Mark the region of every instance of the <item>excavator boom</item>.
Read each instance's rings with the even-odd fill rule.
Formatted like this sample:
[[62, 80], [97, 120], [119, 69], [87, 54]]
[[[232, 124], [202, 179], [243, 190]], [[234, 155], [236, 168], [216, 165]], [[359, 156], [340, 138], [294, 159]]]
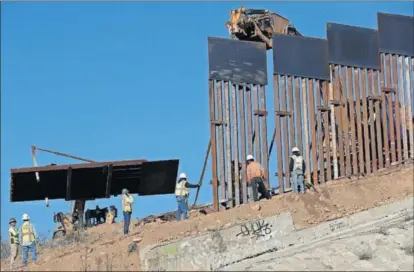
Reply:
[[272, 49], [272, 35], [275, 33], [279, 33], [289, 35], [301, 35], [295, 27], [284, 17], [278, 14], [270, 12], [269, 10], [259, 9], [248, 9], [241, 7], [231, 11], [230, 20], [224, 25], [228, 28], [230, 36], [234, 39], [248, 41], [261, 42], [265, 43], [267, 49]]

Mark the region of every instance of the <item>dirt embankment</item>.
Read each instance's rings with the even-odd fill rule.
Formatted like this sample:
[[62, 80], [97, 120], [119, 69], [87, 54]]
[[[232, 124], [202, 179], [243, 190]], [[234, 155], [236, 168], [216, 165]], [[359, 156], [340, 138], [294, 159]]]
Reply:
[[[381, 205], [397, 201], [413, 195], [413, 167], [381, 176], [367, 178], [355, 181], [344, 181], [334, 184], [318, 186], [316, 190], [310, 190], [304, 195], [287, 194], [275, 197], [271, 201], [264, 200], [258, 203], [243, 205], [223, 212], [204, 215], [196, 213], [192, 213], [189, 220], [178, 222], [157, 222], [146, 224], [136, 225], [136, 220], [131, 223], [131, 234], [128, 238], [122, 236], [122, 223], [110, 225], [103, 225], [89, 229], [84, 237], [78, 237], [79, 242], [53, 248], [42, 248], [39, 257], [39, 265], [30, 265], [23, 270], [61, 271], [65, 270], [78, 271], [92, 270], [97, 271], [135, 271], [140, 270], [139, 249], [152, 244], [175, 240], [185, 237], [192, 236], [212, 229], [225, 228], [249, 219], [260, 218], [276, 215], [285, 212], [291, 212], [296, 227], [302, 228], [317, 224], [321, 222], [345, 216]], [[131, 251], [130, 244], [137, 238], [141, 238], [137, 250]], [[8, 268], [8, 262], [2, 262], [2, 270]]]

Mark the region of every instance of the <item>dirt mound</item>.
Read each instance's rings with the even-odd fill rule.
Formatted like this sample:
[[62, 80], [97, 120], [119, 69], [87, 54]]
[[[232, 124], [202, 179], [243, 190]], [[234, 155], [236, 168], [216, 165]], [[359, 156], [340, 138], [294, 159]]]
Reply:
[[[42, 247], [39, 256], [40, 263], [36, 265], [31, 264], [23, 270], [61, 271], [65, 270], [78, 271], [92, 270], [97, 271], [135, 271], [140, 270], [139, 250], [148, 245], [175, 240], [185, 237], [192, 236], [213, 229], [226, 228], [246, 220], [271, 216], [286, 212], [291, 212], [296, 228], [304, 228], [325, 221], [345, 216], [381, 205], [394, 202], [413, 195], [413, 167], [381, 176], [376, 176], [354, 181], [344, 181], [333, 184], [325, 184], [309, 191], [304, 195], [287, 194], [275, 197], [271, 200], [264, 200], [258, 203], [244, 205], [219, 213], [210, 213], [203, 215], [198, 212], [190, 213], [190, 219], [182, 222], [168, 222], [154, 219], [151, 223], [143, 224], [136, 220], [131, 222], [131, 235], [123, 238], [122, 231], [122, 223], [110, 225], [103, 225], [89, 229], [83, 238], [74, 239], [78, 242], [52, 248]], [[135, 249], [133, 240], [137, 238], [141, 239]], [[8, 268], [8, 262], [2, 262], [2, 270]]]

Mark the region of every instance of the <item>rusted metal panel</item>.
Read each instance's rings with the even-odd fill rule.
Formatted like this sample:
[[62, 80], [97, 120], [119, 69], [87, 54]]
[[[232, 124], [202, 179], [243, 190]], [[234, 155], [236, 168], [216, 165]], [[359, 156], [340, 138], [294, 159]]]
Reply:
[[379, 69], [380, 67], [378, 40], [378, 30], [333, 23], [327, 23], [327, 34], [329, 49], [329, 63], [346, 66], [375, 69]]
[[312, 159], [308, 162], [309, 167], [312, 167], [313, 175], [312, 179], [314, 184], [318, 184], [318, 175], [317, 154], [316, 134], [315, 129], [315, 113], [314, 92], [315, 94], [314, 87], [315, 83], [313, 79], [309, 79], [308, 82], [309, 109], [310, 121], [310, 130], [312, 146], [311, 151], [312, 155]]
[[[414, 88], [414, 58], [411, 58], [411, 72], [410, 69], [410, 58], [406, 57], [405, 60], [405, 77], [407, 89], [406, 91], [407, 97], [408, 119], [408, 128], [410, 149], [410, 158], [414, 158], [414, 139], [413, 118], [413, 108], [412, 99]], [[410, 79], [410, 71], [411, 73], [411, 82]]]
[[339, 68], [338, 66], [334, 66], [333, 76], [334, 84], [335, 99], [341, 102], [341, 105], [336, 108], [335, 110], [335, 114], [337, 122], [338, 142], [339, 164], [339, 176], [345, 176], [345, 162], [344, 155], [343, 126], [343, 122], [342, 103], [343, 103], [340, 86], [340, 81]]
[[364, 135], [364, 145], [365, 165], [366, 168], [364, 172], [368, 174], [371, 173], [371, 168], [370, 147], [369, 129], [368, 118], [368, 108], [367, 104], [366, 85], [366, 75], [363, 68], [360, 70], [361, 84], [361, 96], [363, 108], [363, 121], [364, 127], [363, 125]]
[[[388, 107], [388, 111], [389, 131], [390, 150], [391, 152], [391, 163], [395, 163], [396, 161], [395, 139], [394, 123], [393, 110], [393, 97], [392, 93], [386, 93]], [[391, 59], [389, 54], [385, 55], [385, 62], [384, 73], [386, 73], [386, 87], [393, 89], [391, 78], [392, 78], [391, 73], [391, 64], [390, 66]]]
[[398, 93], [400, 98], [401, 104], [400, 113], [401, 117], [402, 137], [403, 147], [402, 145], [403, 153], [403, 159], [404, 161], [408, 160], [408, 146], [407, 129], [408, 127], [406, 122], [407, 122], [405, 97], [404, 78], [404, 74], [403, 57], [399, 55], [398, 60], [398, 69], [399, 71], [398, 76], [399, 74], [398, 81]]
[[240, 142], [241, 152], [242, 174], [242, 182], [241, 180], [242, 188], [242, 198], [243, 204], [247, 204], [247, 184], [246, 159], [247, 154], [246, 153], [246, 140], [245, 107], [244, 99], [245, 93], [244, 88], [243, 86], [239, 86], [239, 112], [240, 134]]
[[356, 123], [357, 127], [358, 143], [358, 155], [359, 169], [358, 173], [363, 173], [365, 172], [364, 163], [364, 149], [363, 132], [363, 128], [361, 114], [362, 109], [361, 108], [361, 97], [360, 76], [360, 70], [359, 68], [355, 68], [354, 73], [355, 85], [354, 92], [355, 90], [356, 104]]
[[[374, 103], [373, 99], [368, 101], [369, 107], [369, 126], [370, 132], [371, 154], [371, 163], [372, 171], [375, 172], [377, 171], [377, 166], [376, 147], [376, 143], [375, 126], [375, 122], [374, 117], [375, 119], [374, 110]], [[373, 83], [372, 78], [372, 74], [371, 70], [368, 70], [364, 69], [364, 74], [366, 74], [368, 79], [367, 84], [367, 96], [373, 95], [372, 90], [372, 85]]]
[[[224, 106], [226, 126], [225, 129], [225, 138], [226, 136], [225, 144], [226, 156], [225, 160], [226, 166], [226, 174], [227, 196], [227, 200], [233, 197], [232, 174], [232, 164], [231, 166], [232, 158], [232, 151], [231, 130], [230, 113], [231, 115], [230, 108], [230, 97], [229, 99], [230, 93], [229, 82], [223, 82], [224, 86]], [[234, 206], [232, 200], [226, 203], [230, 208]]]
[[382, 13], [377, 13], [378, 28], [379, 36], [379, 49], [381, 53], [386, 53], [402, 55], [409, 56], [414, 56], [414, 17], [410, 16], [392, 14]]
[[376, 130], [377, 148], [378, 166], [380, 169], [384, 167], [383, 156], [383, 144], [381, 126], [381, 118], [380, 105], [382, 101], [382, 99], [380, 95], [380, 89], [379, 85], [378, 78], [379, 71], [373, 71], [373, 93], [378, 96], [379, 96], [380, 100], [375, 102], [375, 110], [376, 116], [375, 120]]
[[216, 136], [216, 125], [212, 122], [216, 120], [215, 107], [215, 90], [214, 81], [210, 79], [209, 84], [209, 93], [210, 115], [210, 129], [211, 149], [211, 153], [212, 173], [213, 195], [213, 206], [216, 211], [220, 210], [219, 209], [218, 198], [219, 200], [218, 187], [217, 163], [217, 148], [216, 141], [217, 143]]
[[[283, 139], [282, 141], [283, 147], [282, 160], [284, 163], [284, 175], [285, 179], [284, 184], [288, 187], [290, 188], [290, 180], [289, 161], [290, 153], [288, 133], [288, 122], [287, 118], [290, 118], [286, 115], [284, 115], [281, 120], [282, 128], [282, 135]], [[286, 90], [287, 77], [282, 75], [281, 80], [281, 91], [280, 89], [281, 98], [280, 96], [281, 111], [286, 111], [286, 107], [287, 103], [286, 96], [287, 88]]]
[[212, 37], [208, 37], [209, 63], [209, 77], [212, 79], [227, 81], [231, 81], [234, 83], [246, 83], [266, 85], [267, 83], [267, 73], [266, 48], [264, 43], [252, 42]]
[[385, 92], [381, 91], [386, 85], [386, 81], [385, 83], [386, 78], [384, 68], [384, 56], [382, 53], [381, 58], [381, 65], [380, 82], [381, 99], [382, 97], [381, 107], [382, 124], [383, 142], [384, 150], [385, 166], [386, 168], [390, 167], [390, 155], [389, 148], [388, 131], [388, 127], [389, 127], [387, 118], [387, 108], [386, 110], [387, 102], [387, 98]]
[[226, 199], [226, 188], [225, 183], [226, 179], [225, 166], [225, 160], [224, 137], [224, 131], [223, 126], [224, 122], [223, 107], [223, 98], [222, 81], [215, 81], [216, 108], [217, 116], [218, 121], [222, 121], [222, 123], [217, 126], [217, 134], [216, 139], [218, 158], [218, 175], [219, 181], [218, 179], [219, 193], [219, 199]]
[[[103, 198], [107, 198], [107, 192], [108, 166], [112, 164], [112, 182], [110, 194], [117, 195], [121, 193], [122, 188], [128, 188], [131, 193], [137, 193], [141, 195], [169, 194], [174, 192], [178, 168], [179, 160], [144, 162], [141, 160], [132, 160], [130, 161], [122, 161], [78, 164], [49, 166], [45, 167], [35, 167], [16, 169], [11, 169], [11, 202], [44, 200], [45, 198], [54, 199], [79, 200]], [[40, 183], [36, 179], [35, 172], [38, 172], [40, 177]]]
[[[325, 144], [326, 150], [325, 148], [326, 171], [326, 177], [325, 181], [333, 180], [332, 179], [332, 169], [330, 151], [330, 146], [329, 125], [329, 111], [324, 111], [323, 114], [324, 128], [325, 140]], [[324, 81], [322, 84], [322, 86], [323, 106], [328, 108], [329, 103], [328, 82]]]
[[305, 159], [307, 166], [305, 172], [305, 178], [308, 183], [312, 182], [311, 181], [310, 171], [311, 167], [310, 162], [309, 138], [308, 127], [309, 123], [308, 122], [308, 110], [307, 93], [309, 93], [309, 90], [307, 90], [307, 84], [306, 79], [302, 79], [302, 90], [303, 120], [303, 128], [304, 134], [303, 132], [304, 142]]
[[326, 39], [313, 38], [309, 37], [278, 34], [273, 34], [273, 50], [274, 74], [288, 76], [296, 76], [308, 78], [327, 80], [329, 79], [328, 59], [328, 43]]
[[[261, 125], [262, 133], [262, 139], [263, 143], [262, 148], [262, 157], [263, 161], [262, 163], [265, 170], [265, 177], [266, 179], [265, 184], [269, 189], [270, 187], [269, 170], [269, 156], [267, 146], [268, 146], [267, 125], [267, 115], [263, 115], [262, 117], [261, 115], [262, 121]], [[265, 87], [263, 86], [259, 86], [260, 104], [260, 110], [265, 111], [266, 111], [266, 94]]]
[[342, 98], [342, 111], [343, 131], [344, 139], [345, 161], [345, 175], [350, 177], [351, 173], [351, 165], [350, 146], [349, 131], [348, 122], [349, 124], [348, 117], [348, 96], [346, 86], [346, 79], [347, 69], [344, 65], [340, 69], [341, 98]]
[[352, 69], [351, 67], [347, 67], [346, 87], [347, 89], [348, 94], [347, 96], [349, 100], [349, 117], [350, 121], [349, 123], [350, 127], [349, 127], [351, 134], [351, 151], [352, 167], [353, 173], [354, 175], [358, 174], [358, 163], [356, 147], [357, 147], [356, 127], [355, 118], [355, 110], [354, 105], [355, 105], [353, 77]]
[[[319, 171], [319, 181], [320, 183], [325, 182], [324, 159], [324, 147], [326, 143], [323, 138], [323, 133], [324, 133], [322, 125], [322, 118], [323, 112], [318, 110], [319, 111], [314, 111], [316, 112], [317, 126], [317, 136], [318, 142], [313, 143], [314, 149], [318, 149], [317, 154], [317, 159]], [[321, 89], [322, 91], [321, 85], [319, 81], [315, 81], [316, 89], [316, 96], [317, 98], [316, 103], [317, 107], [324, 105], [321, 101]], [[316, 165], [316, 160], [315, 163]]]
[[[280, 118], [280, 116], [276, 115], [275, 115], [275, 122], [276, 144], [276, 152], [277, 168], [277, 172], [279, 187], [279, 193], [282, 194], [285, 192], [285, 189], [283, 177], [283, 164], [281, 152], [281, 147], [282, 149], [281, 142], [281, 141]], [[280, 89], [279, 80], [279, 76], [275, 74], [274, 79], [274, 102], [275, 112], [279, 111], [280, 110], [279, 95]]]
[[240, 186], [239, 175], [239, 154], [238, 131], [239, 127], [238, 127], [237, 104], [237, 89], [236, 91], [237, 86], [236, 85], [232, 85], [232, 95], [231, 102], [232, 114], [233, 144], [233, 148], [234, 174], [233, 172], [234, 178], [234, 190], [235, 205], [240, 205]]
[[394, 105], [393, 110], [395, 114], [395, 119], [396, 139], [396, 150], [397, 160], [402, 163], [402, 157], [401, 136], [401, 131], [400, 112], [399, 91], [398, 85], [397, 60], [397, 56], [393, 54], [392, 59], [391, 69], [392, 71], [392, 78], [391, 82], [392, 86], [394, 86], [396, 92], [394, 96]]
[[330, 71], [329, 93], [330, 119], [331, 125], [330, 123], [331, 132], [332, 150], [330, 150], [331, 155], [332, 153], [333, 175], [333, 179], [337, 179], [339, 176], [338, 166], [337, 145], [337, 137], [336, 122], [335, 115], [337, 116], [338, 112], [333, 102], [334, 101], [336, 97], [335, 92], [336, 94], [336, 86], [334, 82], [333, 72], [333, 68], [331, 64], [329, 67]]

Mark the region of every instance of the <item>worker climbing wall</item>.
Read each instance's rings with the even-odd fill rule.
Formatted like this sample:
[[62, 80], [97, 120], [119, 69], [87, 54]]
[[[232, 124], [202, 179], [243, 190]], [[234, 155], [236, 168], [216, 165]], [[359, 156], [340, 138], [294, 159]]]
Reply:
[[209, 57], [209, 79], [211, 134], [213, 173], [213, 186], [215, 205], [216, 209], [223, 202], [231, 207], [248, 201], [246, 181], [246, 156], [250, 154], [255, 156], [256, 160], [262, 164], [266, 170], [266, 178], [268, 186], [268, 172], [267, 131], [265, 86], [268, 82], [267, 77], [266, 46], [262, 43], [249, 42], [209, 37], [208, 41]]

